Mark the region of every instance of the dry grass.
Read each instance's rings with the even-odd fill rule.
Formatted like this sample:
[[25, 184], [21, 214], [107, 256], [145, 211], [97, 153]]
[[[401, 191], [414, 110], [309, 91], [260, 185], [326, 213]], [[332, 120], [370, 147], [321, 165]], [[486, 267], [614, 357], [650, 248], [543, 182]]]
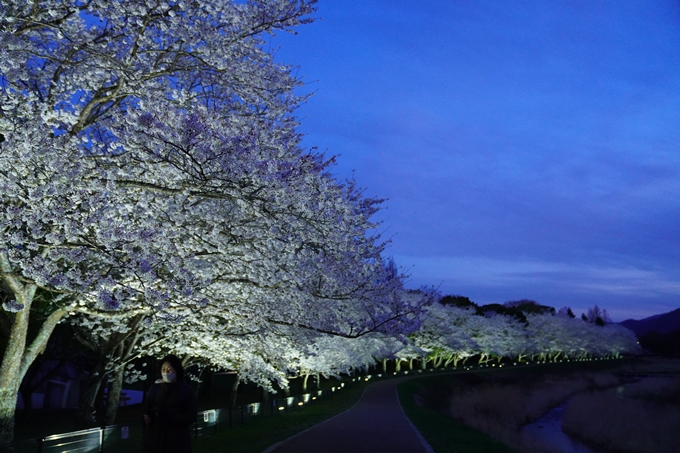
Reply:
[[620, 367], [620, 372], [629, 374], [648, 373], [674, 375], [680, 374], [680, 359], [674, 358], [649, 356], [647, 357], [640, 357], [632, 361], [627, 361], [624, 365]]
[[546, 375], [539, 379], [529, 379], [511, 384], [503, 383], [481, 385], [454, 395], [450, 400], [449, 415], [467, 425], [480, 430], [495, 438], [524, 451], [533, 450], [520, 442], [520, 433], [521, 427], [538, 419], [549, 410], [577, 393], [590, 389], [607, 387], [615, 385], [620, 381], [615, 376], [605, 373], [579, 373], [565, 376], [557, 375]]
[[565, 432], [588, 443], [605, 447], [610, 451], [632, 453], [676, 453], [680, 451], [680, 377], [673, 378], [648, 378], [638, 384], [607, 391], [602, 391], [575, 396], [569, 403], [564, 415], [562, 427]]

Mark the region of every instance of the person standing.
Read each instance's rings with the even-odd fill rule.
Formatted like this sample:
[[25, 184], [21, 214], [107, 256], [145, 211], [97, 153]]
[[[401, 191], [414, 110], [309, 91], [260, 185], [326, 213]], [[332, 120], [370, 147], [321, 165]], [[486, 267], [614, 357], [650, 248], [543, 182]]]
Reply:
[[144, 402], [144, 424], [143, 449], [145, 453], [191, 453], [191, 426], [196, 420], [198, 410], [195, 392], [184, 380], [184, 370], [180, 360], [175, 355], [167, 355], [161, 362], [161, 379], [156, 380], [147, 393]]

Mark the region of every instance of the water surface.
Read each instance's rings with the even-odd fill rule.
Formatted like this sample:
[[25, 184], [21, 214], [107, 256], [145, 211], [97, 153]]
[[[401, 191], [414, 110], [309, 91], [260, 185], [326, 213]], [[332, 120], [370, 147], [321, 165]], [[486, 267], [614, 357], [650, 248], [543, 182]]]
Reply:
[[562, 431], [561, 424], [564, 411], [567, 405], [567, 401], [555, 407], [534, 423], [525, 426], [522, 431], [522, 440], [529, 445], [540, 446], [551, 452], [572, 453], [602, 453], [601, 451], [592, 448], [574, 439]]

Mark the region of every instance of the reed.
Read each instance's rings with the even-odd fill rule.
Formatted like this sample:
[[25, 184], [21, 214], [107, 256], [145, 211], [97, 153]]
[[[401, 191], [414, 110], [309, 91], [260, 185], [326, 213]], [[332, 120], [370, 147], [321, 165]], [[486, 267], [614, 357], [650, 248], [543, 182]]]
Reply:
[[489, 384], [475, 387], [453, 395], [450, 402], [448, 415], [470, 427], [477, 429], [507, 444], [525, 451], [531, 451], [530, 446], [524, 444], [520, 434], [521, 427], [538, 419], [547, 411], [578, 393], [590, 389], [616, 385], [619, 379], [609, 374], [598, 374], [581, 373], [574, 375], [545, 375], [542, 380], [532, 380], [522, 381], [512, 384]]
[[646, 379], [638, 385], [622, 386], [614, 390], [602, 391], [575, 396], [568, 404], [563, 419], [562, 428], [566, 433], [585, 442], [613, 452], [638, 453], [652, 452], [659, 453], [677, 453], [680, 448], [680, 378], [654, 378]]

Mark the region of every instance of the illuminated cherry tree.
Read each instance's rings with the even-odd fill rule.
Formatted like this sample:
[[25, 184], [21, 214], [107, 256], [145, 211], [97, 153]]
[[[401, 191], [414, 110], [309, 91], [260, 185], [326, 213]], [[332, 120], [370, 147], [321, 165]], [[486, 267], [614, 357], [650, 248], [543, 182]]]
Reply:
[[613, 324], [600, 325], [573, 318], [566, 314], [526, 314], [526, 324], [513, 317], [493, 312], [481, 315], [473, 310], [435, 303], [427, 307], [421, 317], [422, 327], [409, 336], [414, 341], [396, 354], [398, 360], [420, 359], [423, 367], [430, 362], [434, 368], [456, 363], [476, 355], [479, 364], [485, 364], [494, 359], [500, 361], [505, 358], [522, 362], [528, 358], [541, 361], [556, 361], [563, 358], [619, 357], [623, 354], [637, 354], [640, 350], [633, 333], [619, 325]]
[[566, 316], [543, 314], [527, 316], [528, 324], [527, 329], [536, 346], [533, 356], [539, 360], [557, 360], [561, 357], [567, 358], [618, 357], [622, 354], [639, 354], [639, 347], [635, 336], [633, 332], [619, 325], [609, 324], [602, 326]]
[[[152, 324], [201, 326], [198, 331], [238, 347], [237, 368], [252, 376], [273, 367], [274, 349], [249, 355], [250, 337], [275, 327], [354, 337], [373, 331], [410, 331], [417, 327], [419, 303], [403, 303], [398, 296], [402, 278], [386, 278], [380, 257], [384, 244], [367, 232], [375, 225], [369, 220], [381, 200], [366, 199], [352, 183], [339, 184], [328, 172], [334, 160], [300, 149], [296, 122], [291, 113], [301, 100], [292, 91], [298, 84], [289, 67], [275, 63], [271, 55], [263, 50], [261, 34], [285, 30], [308, 21], [314, 1], [292, 0], [236, 2], [58, 1], [34, 3], [11, 1], [0, 4], [0, 193], [0, 226], [4, 240], [0, 247], [3, 282], [14, 297], [2, 305], [12, 325], [0, 372], [0, 442], [10, 441], [18, 384], [30, 364], [45, 345], [55, 325], [75, 312], [114, 323], [137, 316]], [[34, 311], [41, 310], [46, 319], [32, 343], [27, 343], [27, 327]], [[177, 338], [163, 347], [208, 353]], [[240, 348], [234, 339], [246, 338]]]
[[[460, 360], [476, 354], [480, 347], [470, 336], [466, 328], [473, 314], [469, 310], [435, 303], [427, 307], [422, 317], [422, 327], [411, 336], [416, 349], [425, 353], [420, 356], [421, 365], [423, 369], [428, 362], [432, 362], [434, 368], [452, 363], [456, 366]], [[410, 359], [409, 355], [413, 353], [411, 348], [407, 348], [399, 355], [405, 359]]]

